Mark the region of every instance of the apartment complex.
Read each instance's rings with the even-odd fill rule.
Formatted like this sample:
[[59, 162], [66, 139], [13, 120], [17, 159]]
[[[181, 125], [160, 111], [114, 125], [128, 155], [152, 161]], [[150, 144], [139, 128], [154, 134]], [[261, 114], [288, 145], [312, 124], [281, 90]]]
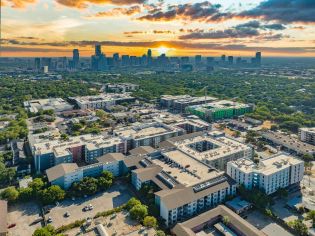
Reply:
[[189, 134], [169, 139], [161, 144], [161, 148], [170, 147], [175, 147], [183, 152], [188, 155], [197, 160], [205, 163], [217, 169], [225, 171], [227, 162], [238, 159], [243, 158], [252, 158], [253, 153], [251, 147], [235, 140], [221, 135], [216, 136], [216, 132], [203, 133], [201, 132], [197, 132]]
[[[267, 236], [264, 233], [256, 228], [241, 217], [223, 205], [220, 205], [215, 208], [199, 215], [193, 218], [182, 223], [179, 223], [171, 230], [174, 235], [179, 236], [186, 236], [209, 235], [215, 235], [238, 236]], [[230, 220], [228, 225], [224, 224], [224, 217], [226, 217]], [[209, 230], [214, 233], [208, 234]]]
[[223, 171], [219, 171], [206, 164], [195, 159], [181, 151], [175, 148], [164, 150], [158, 154], [143, 156], [139, 156], [135, 158], [127, 158], [124, 162], [126, 166], [131, 170], [132, 183], [138, 191], [145, 184], [153, 184], [159, 189], [155, 194], [155, 202], [160, 211], [160, 216], [164, 219], [166, 226], [171, 226], [178, 222], [191, 218], [194, 215], [206, 210], [214, 207], [225, 200], [227, 196], [236, 194], [236, 182], [226, 175]]
[[123, 103], [127, 103], [134, 102], [136, 98], [132, 97], [131, 97], [129, 93], [109, 93], [105, 94], [101, 94], [94, 96], [90, 96], [78, 97], [70, 98], [77, 104], [80, 109], [105, 109], [109, 107], [114, 105], [118, 105]]
[[118, 128], [113, 131], [114, 135], [118, 136], [123, 140], [125, 152], [127, 152], [132, 149], [141, 146], [148, 146], [157, 147], [159, 143], [173, 137], [181, 135], [185, 133], [185, 130], [177, 127], [173, 127], [159, 122], [154, 122], [152, 123], [138, 124], [128, 127]]
[[239, 184], [244, 185], [246, 189], [251, 189], [255, 187], [264, 190], [267, 194], [271, 194], [275, 192], [280, 188], [285, 188], [291, 185], [299, 183], [302, 179], [304, 174], [304, 163], [303, 161], [292, 156], [281, 153], [266, 159], [262, 160], [257, 164], [252, 161], [253, 160], [243, 158], [238, 160], [229, 162], [227, 165], [227, 174], [232, 178]]
[[190, 106], [185, 109], [189, 113], [197, 116], [204, 120], [209, 121], [216, 121], [222, 119], [226, 119], [236, 117], [252, 111], [253, 110], [253, 106], [246, 104], [225, 100], [219, 100], [221, 101], [216, 101], [199, 105]]
[[24, 103], [24, 108], [29, 112], [36, 113], [40, 111], [41, 110], [45, 111], [46, 110], [52, 110], [56, 112], [61, 112], [65, 111], [72, 110], [73, 106], [71, 105], [63, 99], [61, 98], [51, 98], [47, 99], [42, 99], [26, 101]]
[[185, 113], [188, 106], [203, 104], [215, 101], [217, 98], [207, 96], [199, 97], [193, 97], [189, 95], [181, 95], [177, 96], [169, 95], [162, 95], [160, 99], [160, 106], [174, 112], [179, 113]]
[[299, 139], [303, 142], [305, 142], [311, 144], [311, 145], [315, 145], [315, 127], [311, 128], [300, 128], [299, 131]]
[[95, 163], [80, 167], [75, 163], [63, 163], [55, 166], [46, 170], [46, 174], [48, 178], [49, 183], [53, 185], [57, 185], [64, 189], [68, 189], [72, 184], [72, 183], [77, 182], [81, 180], [85, 177], [95, 177], [100, 176], [103, 171], [109, 171], [115, 176], [121, 175], [122, 169], [122, 160], [124, 159], [124, 155], [120, 153], [109, 153], [99, 157], [95, 159]]
[[125, 152], [124, 147], [122, 140], [118, 137], [106, 137], [102, 135], [96, 135], [88, 134], [84, 135], [72, 137], [65, 141], [57, 139], [52, 140], [46, 139], [43, 140], [34, 135], [28, 135], [30, 149], [34, 158], [34, 163], [36, 171], [39, 172], [62, 163], [77, 163], [84, 162], [89, 163], [93, 162], [96, 158], [108, 153]]
[[268, 132], [263, 132], [262, 135], [263, 139], [264, 139], [274, 145], [280, 146], [279, 147], [283, 150], [301, 155], [307, 154], [314, 155], [315, 153], [315, 146], [299, 140], [297, 138], [289, 136], [290, 135], [283, 134], [279, 132], [267, 131]]

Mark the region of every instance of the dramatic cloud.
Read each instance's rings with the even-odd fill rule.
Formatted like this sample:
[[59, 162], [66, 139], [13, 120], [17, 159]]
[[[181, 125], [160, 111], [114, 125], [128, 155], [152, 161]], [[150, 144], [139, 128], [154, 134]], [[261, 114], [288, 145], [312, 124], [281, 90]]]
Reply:
[[238, 16], [246, 18], [261, 18], [265, 20], [275, 20], [284, 23], [296, 22], [315, 23], [315, 0], [267, 0], [262, 2], [256, 7], [238, 14]]
[[105, 4], [122, 5], [141, 4], [145, 2], [145, 0], [55, 0], [60, 4], [69, 7], [81, 8], [85, 8], [89, 5], [87, 4]]
[[162, 21], [183, 20], [189, 20], [204, 21], [208, 22], [213, 21], [218, 21], [223, 19], [227, 17], [227, 13], [220, 13], [221, 4], [212, 4], [206, 0], [205, 2], [190, 4], [191, 3], [176, 5], [169, 6], [166, 11], [160, 10], [162, 9], [157, 10], [153, 10], [148, 14], [138, 18], [138, 20], [157, 21]]
[[271, 24], [262, 24], [260, 21], [254, 20], [246, 23], [237, 25], [235, 28], [237, 29], [246, 28], [261, 29], [265, 30], [263, 29], [279, 30], [283, 30], [287, 28], [282, 24], [277, 23]]
[[96, 13], [91, 17], [106, 17], [119, 16], [124, 15], [128, 16], [140, 13], [141, 11], [141, 10], [140, 6], [131, 6], [133, 7], [125, 8], [114, 8], [110, 10]]
[[1, 6], [9, 6], [13, 8], [24, 8], [26, 5], [31, 4], [37, 2], [37, 0], [1, 0]]
[[230, 29], [222, 30], [207, 32], [200, 32], [192, 33], [178, 37], [181, 39], [216, 39], [235, 38], [246, 38], [250, 37], [257, 36], [259, 35], [259, 31], [255, 29], [247, 28], [243, 28], [239, 29]]

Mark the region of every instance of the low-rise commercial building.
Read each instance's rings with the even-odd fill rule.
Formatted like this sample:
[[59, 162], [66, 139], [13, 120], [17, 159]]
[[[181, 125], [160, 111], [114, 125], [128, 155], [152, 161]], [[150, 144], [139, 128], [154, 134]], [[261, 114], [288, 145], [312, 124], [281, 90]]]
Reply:
[[130, 96], [130, 94], [128, 93], [117, 94], [115, 93], [109, 93], [105, 94], [102, 94], [94, 96], [75, 97], [70, 99], [76, 102], [76, 103], [80, 109], [105, 109], [111, 106], [118, 105], [123, 103], [127, 103], [134, 102], [135, 98]]
[[96, 158], [95, 163], [88, 165], [80, 167], [75, 163], [63, 163], [55, 166], [46, 170], [46, 174], [48, 178], [49, 183], [52, 185], [57, 185], [67, 190], [72, 184], [72, 183], [77, 182], [81, 180], [85, 177], [95, 177], [100, 176], [103, 171], [109, 171], [115, 176], [121, 175], [122, 169], [122, 160], [124, 159], [124, 155], [120, 153], [110, 153], [103, 156]]
[[82, 162], [91, 163], [97, 158], [108, 153], [125, 153], [124, 144], [119, 137], [106, 137], [102, 135], [96, 135], [88, 134], [84, 135], [72, 137], [65, 141], [57, 139], [51, 140], [39, 140], [35, 138], [37, 137], [29, 134], [29, 144], [34, 160], [34, 165], [37, 172], [42, 171], [59, 164], [64, 163], [78, 163]]
[[220, 170], [225, 170], [227, 162], [238, 159], [243, 158], [252, 158], [253, 153], [251, 147], [245, 144], [239, 142], [233, 139], [225, 137], [221, 135], [217, 137], [210, 132], [210, 133], [195, 132], [190, 134], [184, 135], [178, 137], [172, 138], [160, 144], [160, 148], [169, 147], [175, 147], [183, 152], [188, 155], [195, 159], [203, 162], [211, 166]]
[[160, 106], [174, 112], [179, 113], [185, 113], [188, 106], [197, 105], [212, 102], [218, 99], [216, 98], [207, 96], [205, 97], [193, 97], [189, 95], [181, 95], [177, 96], [169, 95], [162, 95], [160, 99]]
[[240, 103], [232, 101], [224, 100], [219, 100], [221, 101], [216, 101], [208, 103], [204, 103], [200, 105], [190, 106], [186, 108], [186, 111], [191, 114], [195, 115], [207, 121], [216, 121], [222, 119], [226, 119], [240, 116], [252, 111], [253, 110], [253, 106], [252, 105]]
[[292, 156], [285, 154], [281, 153], [268, 158], [269, 159], [260, 160], [258, 164], [254, 163], [252, 160], [243, 158], [238, 160], [229, 162], [227, 165], [227, 174], [237, 182], [238, 184], [243, 185], [248, 189], [257, 188], [264, 190], [266, 194], [271, 194], [275, 192], [280, 188], [285, 188], [291, 185], [297, 184], [303, 179], [304, 171], [304, 163], [303, 161]]
[[63, 99], [61, 98], [50, 98], [48, 99], [42, 99], [26, 101], [25, 100], [24, 105], [25, 109], [29, 112], [36, 113], [40, 111], [41, 110], [45, 111], [46, 110], [52, 110], [56, 112], [61, 112], [71, 110], [73, 109], [73, 106], [71, 105]]
[[113, 131], [114, 135], [118, 136], [123, 140], [125, 152], [127, 152], [132, 149], [138, 147], [142, 146], [146, 146], [157, 147], [159, 143], [173, 137], [181, 135], [185, 133], [183, 129], [176, 127], [169, 126], [165, 124], [157, 122], [152, 123], [138, 124], [128, 127], [118, 128]]
[[268, 131], [266, 132], [262, 132], [262, 135], [263, 139], [264, 139], [272, 144], [280, 146], [283, 150], [301, 155], [307, 154], [314, 155], [315, 153], [315, 146], [301, 141], [296, 138], [292, 137], [289, 135], [283, 134], [278, 132]]
[[315, 127], [311, 128], [300, 128], [299, 131], [299, 137], [302, 142], [304, 142], [308, 143], [312, 145], [315, 145]]
[[[170, 231], [177, 236], [187, 236], [208, 235], [208, 232], [214, 232], [214, 234], [210, 233], [209, 235], [216, 235], [251, 236], [266, 236], [263, 232], [259, 230], [228, 208], [223, 205], [220, 205], [215, 208], [182, 223], [179, 223]], [[227, 218], [228, 223], [224, 222]]]

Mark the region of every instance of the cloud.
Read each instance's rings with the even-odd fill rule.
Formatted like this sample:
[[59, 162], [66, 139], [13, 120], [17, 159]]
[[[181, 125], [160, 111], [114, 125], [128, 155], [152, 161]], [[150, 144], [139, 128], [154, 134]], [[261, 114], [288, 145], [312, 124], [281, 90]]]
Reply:
[[247, 28], [261, 29], [266, 30], [264, 29], [279, 30], [283, 30], [287, 28], [282, 24], [278, 23], [270, 24], [262, 24], [260, 21], [254, 20], [252, 21], [251, 21], [235, 26], [236, 29]]
[[140, 13], [141, 11], [141, 10], [140, 6], [132, 6], [128, 8], [114, 8], [110, 10], [96, 13], [97, 14], [92, 15], [92, 17], [108, 17], [119, 16], [124, 15], [129, 16]]
[[27, 6], [28, 4], [32, 4], [37, 2], [37, 0], [1, 0], [1, 6], [9, 6], [13, 8], [23, 8]]
[[185, 4], [173, 5], [169, 6], [166, 11], [160, 10], [162, 9], [156, 10], [152, 10], [149, 14], [139, 17], [138, 20], [157, 21], [161, 21], [184, 20], [193, 20], [209, 22], [212, 21], [219, 21], [228, 16], [230, 14], [220, 12], [221, 4], [212, 4], [207, 1], [192, 4], [190, 3]]
[[262, 2], [256, 7], [252, 9], [244, 11], [238, 14], [239, 17], [246, 18], [261, 18], [268, 21], [275, 20], [284, 23], [298, 22], [311, 23], [315, 22], [315, 0], [267, 0]]
[[81, 8], [85, 8], [90, 4], [104, 4], [121, 5], [128, 5], [137, 4], [141, 4], [145, 2], [145, 0], [55, 0], [60, 4], [68, 7]]
[[198, 32], [192, 33], [185, 35], [179, 36], [179, 39], [216, 39], [235, 38], [245, 38], [257, 36], [261, 33], [256, 29], [248, 28], [242, 28], [240, 29], [232, 29], [220, 30], [208, 32]]

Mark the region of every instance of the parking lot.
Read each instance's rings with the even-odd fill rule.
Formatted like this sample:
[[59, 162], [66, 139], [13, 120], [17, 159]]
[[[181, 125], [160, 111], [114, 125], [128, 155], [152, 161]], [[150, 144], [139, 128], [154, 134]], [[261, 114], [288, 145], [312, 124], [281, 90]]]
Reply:
[[248, 212], [246, 220], [254, 226], [259, 229], [267, 235], [270, 236], [293, 236], [292, 234], [287, 231], [282, 227], [274, 222], [268, 217], [264, 215], [257, 211], [253, 211], [249, 213]]
[[[66, 200], [58, 204], [58, 206], [53, 207], [50, 212], [46, 215], [46, 219], [50, 217], [52, 221], [52, 225], [57, 228], [63, 225], [71, 223], [77, 220], [85, 219], [88, 217], [93, 217], [98, 212], [109, 210], [113, 208], [117, 207], [127, 202], [132, 196], [126, 187], [121, 185], [115, 185], [108, 190], [108, 191], [101, 193], [95, 195], [87, 198], [72, 200]], [[84, 211], [84, 207], [91, 204], [94, 208], [91, 210]], [[65, 217], [64, 215], [67, 211], [70, 215], [69, 217]]]
[[31, 236], [35, 229], [39, 228], [41, 227], [41, 223], [39, 223], [33, 224], [34, 221], [40, 218], [40, 209], [38, 205], [34, 202], [29, 202], [25, 203], [17, 203], [11, 206], [9, 206], [8, 213], [8, 225], [12, 224], [16, 224], [16, 226], [10, 229], [8, 235], [13, 236]]

